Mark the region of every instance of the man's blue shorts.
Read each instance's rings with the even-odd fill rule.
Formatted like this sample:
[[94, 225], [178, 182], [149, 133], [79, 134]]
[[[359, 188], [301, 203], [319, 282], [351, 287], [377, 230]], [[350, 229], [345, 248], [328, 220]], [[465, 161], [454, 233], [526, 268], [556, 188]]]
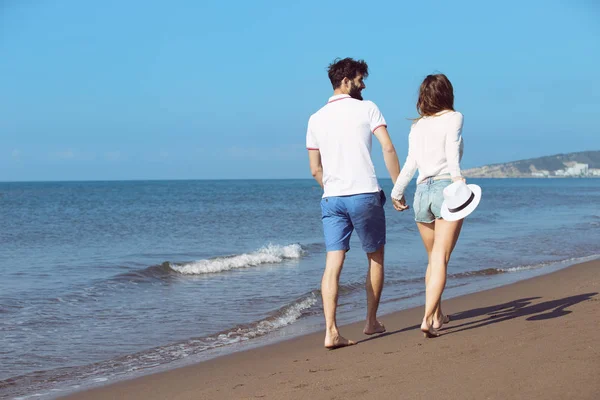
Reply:
[[375, 193], [369, 193], [346, 196], [338, 196], [323, 198], [321, 201], [322, 217], [326, 247], [326, 251], [350, 250], [350, 238], [352, 233], [355, 229], [362, 243], [363, 250], [368, 253], [374, 252], [386, 244], [386, 222], [384, 208], [386, 198], [383, 190]]

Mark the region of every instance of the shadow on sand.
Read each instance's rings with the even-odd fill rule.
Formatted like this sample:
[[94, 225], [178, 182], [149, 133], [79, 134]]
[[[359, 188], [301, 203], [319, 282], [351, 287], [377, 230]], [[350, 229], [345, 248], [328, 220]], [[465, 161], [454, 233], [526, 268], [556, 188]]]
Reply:
[[[572, 312], [568, 308], [582, 302], [589, 300], [599, 293], [595, 292], [576, 295], [559, 299], [532, 304], [533, 301], [542, 298], [536, 297], [524, 298], [493, 306], [477, 308], [456, 313], [450, 315], [451, 321], [447, 327], [441, 328], [442, 336], [472, 329], [521, 317], [527, 317], [526, 321], [540, 321], [564, 316]], [[361, 343], [391, 335], [420, 328], [420, 324], [418, 324], [398, 330], [385, 333], [356, 342]], [[477, 318], [477, 320], [465, 322], [461, 324], [455, 325], [458, 321]]]

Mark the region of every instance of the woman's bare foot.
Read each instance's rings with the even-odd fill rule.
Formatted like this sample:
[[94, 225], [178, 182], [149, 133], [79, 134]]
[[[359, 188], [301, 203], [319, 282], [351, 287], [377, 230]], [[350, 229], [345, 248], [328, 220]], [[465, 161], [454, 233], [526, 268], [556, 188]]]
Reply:
[[427, 322], [423, 321], [421, 326], [420, 328], [423, 333], [425, 338], [432, 338], [439, 337], [440, 335], [435, 328], [434, 329], [432, 325], [427, 324]]
[[386, 328], [385, 328], [384, 324], [379, 321], [375, 321], [375, 323], [373, 324], [367, 323], [363, 331], [364, 334], [369, 335], [377, 334], [386, 332]]
[[344, 347], [350, 346], [355, 344], [355, 342], [347, 339], [338, 334], [332, 335], [326, 334], [326, 336], [324, 344], [325, 348], [331, 350], [339, 348]]
[[439, 330], [443, 325], [449, 323], [450, 321], [450, 317], [447, 315], [443, 315], [443, 313], [441, 319], [436, 319], [434, 316], [433, 320], [433, 324], [432, 325], [434, 329]]

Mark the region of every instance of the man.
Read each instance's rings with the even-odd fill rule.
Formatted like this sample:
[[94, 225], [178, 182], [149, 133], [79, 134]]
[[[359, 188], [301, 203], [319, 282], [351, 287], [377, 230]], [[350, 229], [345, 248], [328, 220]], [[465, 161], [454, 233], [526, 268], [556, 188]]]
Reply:
[[355, 344], [340, 335], [336, 321], [336, 314], [339, 279], [352, 232], [356, 230], [368, 260], [369, 267], [366, 280], [367, 304], [367, 321], [363, 332], [368, 335], [385, 332], [385, 326], [377, 320], [377, 312], [384, 279], [384, 247], [386, 240], [386, 226], [384, 210], [385, 196], [378, 183], [370, 153], [373, 133], [381, 144], [385, 163], [393, 182], [397, 180], [400, 170], [397, 154], [388, 133], [386, 123], [378, 107], [372, 101], [363, 101], [361, 92], [366, 87], [363, 80], [368, 77], [368, 66], [364, 61], [346, 58], [336, 60], [329, 66], [328, 73], [334, 92], [327, 104], [309, 118], [307, 134], [307, 146], [312, 175], [325, 191], [321, 203], [323, 224], [327, 255], [321, 289], [326, 323], [325, 347], [331, 349]]

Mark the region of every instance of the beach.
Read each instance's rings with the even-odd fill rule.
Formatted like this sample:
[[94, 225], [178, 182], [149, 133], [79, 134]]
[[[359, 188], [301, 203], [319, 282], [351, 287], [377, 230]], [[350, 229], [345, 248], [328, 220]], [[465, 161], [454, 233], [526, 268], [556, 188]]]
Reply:
[[[0, 184], [6, 219], [0, 238], [0, 274], [0, 398], [51, 399], [102, 385], [109, 385], [192, 365], [259, 347], [285, 353], [288, 347], [275, 344], [300, 339], [302, 352], [317, 352], [301, 359], [321, 357], [323, 319], [320, 288], [325, 252], [319, 206], [321, 193], [312, 180], [246, 181], [53, 182]], [[445, 298], [450, 299], [499, 287], [600, 258], [600, 188], [595, 180], [528, 180], [493, 179], [472, 181], [485, 188], [485, 201], [469, 216], [449, 265]], [[397, 213], [386, 203], [387, 234], [385, 284], [379, 312], [391, 333], [420, 323], [427, 258], [411, 212]], [[357, 234], [353, 236], [340, 281], [338, 323], [345, 326], [365, 319], [365, 260]], [[361, 350], [373, 345], [386, 348], [421, 340], [417, 331], [407, 331], [358, 345]], [[353, 339], [362, 339], [360, 323], [346, 334]], [[285, 363], [278, 367], [260, 353], [274, 373], [286, 370]], [[231, 193], [232, 187], [246, 194], [243, 206]], [[471, 309], [476, 305], [447, 308], [449, 314]], [[318, 370], [325, 359], [305, 368]], [[388, 194], [392, 183], [383, 181], [382, 186]], [[266, 368], [258, 361], [255, 368]], [[357, 349], [341, 350], [353, 354]]]
[[319, 332], [263, 347], [228, 355], [194, 365], [142, 377], [70, 395], [66, 399], [256, 399], [335, 399], [402, 398], [503, 399], [512, 398], [535, 399], [596, 399], [600, 390], [600, 347], [597, 340], [597, 330], [600, 325], [599, 289], [600, 285], [600, 259], [576, 265], [551, 273], [493, 289], [453, 298], [444, 302], [444, 309], [453, 319], [442, 331], [443, 335], [435, 339], [424, 339], [418, 329], [422, 314], [422, 306], [386, 315], [381, 318], [389, 332], [371, 338], [362, 334], [362, 323], [348, 324], [341, 329], [342, 334], [359, 342], [356, 346], [330, 351], [322, 347], [323, 334]]
[[[370, 399], [378, 397], [416, 399], [600, 398], [600, 367], [597, 341], [600, 256], [600, 178], [600, 98], [598, 1], [538, 3], [528, 2], [441, 4], [387, 1], [368, 8], [361, 2], [298, 2], [282, 5], [265, 2], [93, 2], [69, 1], [5, 1], [0, 8], [1, 103], [0, 133], [0, 400], [111, 399]], [[428, 313], [438, 301], [441, 259], [447, 258], [443, 314], [450, 317], [438, 338], [426, 339], [420, 329], [426, 301]], [[333, 17], [352, 28], [356, 21], [381, 21], [340, 45], [331, 41]], [[335, 286], [336, 322], [344, 339], [327, 337], [329, 348], [350, 339], [355, 346], [332, 350], [324, 348], [325, 331], [331, 332], [331, 292]], [[429, 46], [447, 35], [453, 39], [450, 46]]]

